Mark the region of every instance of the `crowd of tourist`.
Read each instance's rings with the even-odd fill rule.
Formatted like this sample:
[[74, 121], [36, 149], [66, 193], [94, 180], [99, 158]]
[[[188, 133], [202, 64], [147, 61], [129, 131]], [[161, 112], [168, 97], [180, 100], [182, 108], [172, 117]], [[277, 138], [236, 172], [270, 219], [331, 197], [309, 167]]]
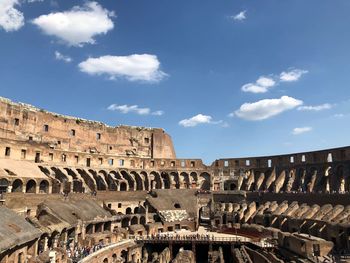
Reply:
[[81, 247], [76, 244], [70, 243], [72, 244], [67, 245], [67, 249], [66, 250], [68, 258], [72, 259], [73, 262], [77, 262], [83, 258], [84, 258], [97, 251], [105, 247], [105, 245], [101, 242], [97, 244], [92, 246], [83, 246]]
[[165, 234], [156, 234], [148, 235], [145, 237], [140, 237], [140, 239], [157, 240], [211, 240], [211, 241], [215, 240], [215, 239], [214, 235], [204, 234], [198, 234], [200, 233], [194, 234], [177, 234], [167, 233]]

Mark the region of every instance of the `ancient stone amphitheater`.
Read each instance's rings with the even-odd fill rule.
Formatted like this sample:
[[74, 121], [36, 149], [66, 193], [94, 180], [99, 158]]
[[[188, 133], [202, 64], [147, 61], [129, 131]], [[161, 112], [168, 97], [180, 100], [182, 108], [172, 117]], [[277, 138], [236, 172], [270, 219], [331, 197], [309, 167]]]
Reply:
[[177, 159], [171, 138], [163, 129], [123, 126], [111, 127], [99, 122], [85, 120], [48, 112], [28, 105], [0, 99], [0, 263], [49, 262], [208, 262], [346, 262], [350, 249], [350, 200], [349, 196], [350, 178], [350, 147], [345, 147], [312, 152], [297, 153], [275, 156], [218, 159], [208, 166], [198, 159]]

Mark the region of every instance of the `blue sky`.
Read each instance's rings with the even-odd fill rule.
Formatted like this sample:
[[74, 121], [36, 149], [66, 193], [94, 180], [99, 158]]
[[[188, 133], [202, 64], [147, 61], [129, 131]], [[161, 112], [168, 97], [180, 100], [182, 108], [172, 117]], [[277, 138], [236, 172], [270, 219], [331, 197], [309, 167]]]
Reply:
[[26, 102], [51, 111], [105, 122], [110, 125], [123, 124], [164, 128], [172, 137], [178, 158], [201, 158], [208, 164], [218, 158], [267, 155], [311, 150], [348, 145], [350, 98], [350, 64], [349, 1], [303, 0], [245, 0], [229, 1], [199, 0], [173, 1], [163, 0], [135, 1], [108, 1], [0, 0], [0, 95], [16, 101]]

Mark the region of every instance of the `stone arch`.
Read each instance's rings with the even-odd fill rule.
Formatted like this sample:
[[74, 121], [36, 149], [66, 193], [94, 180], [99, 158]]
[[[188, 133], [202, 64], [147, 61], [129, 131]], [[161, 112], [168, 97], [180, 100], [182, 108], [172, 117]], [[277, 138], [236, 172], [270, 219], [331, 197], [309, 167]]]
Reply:
[[149, 188], [151, 189], [149, 190], [158, 189], [162, 189], [162, 185], [163, 186], [161, 177], [158, 172], [152, 171], [150, 174], [149, 178], [150, 182]]
[[35, 180], [31, 179], [26, 183], [26, 193], [36, 193], [36, 186], [37, 184]]
[[139, 207], [135, 207], [134, 210], [134, 214], [136, 214], [140, 213], [140, 208]]
[[145, 216], [141, 216], [140, 219], [139, 223], [143, 225], [147, 224], [146, 223], [146, 219]]
[[200, 174], [201, 181], [200, 188], [200, 189], [205, 190], [210, 190], [211, 183], [210, 179], [210, 177], [211, 179], [210, 174], [206, 173], [208, 172], [204, 172]]
[[196, 172], [191, 172], [190, 174], [191, 188], [197, 188], [198, 184], [198, 176]]
[[108, 263], [108, 258], [104, 258], [103, 263]]
[[133, 216], [131, 219], [131, 225], [139, 224], [138, 223], [138, 217], [137, 216]]
[[127, 207], [125, 211], [126, 211], [125, 214], [132, 214], [132, 208], [131, 207]]
[[108, 186], [108, 190], [112, 191], [116, 191], [117, 189], [117, 181], [115, 177], [115, 173], [114, 175], [112, 172], [108, 173], [106, 177], [108, 178], [106, 179]]
[[23, 181], [21, 179], [17, 179], [13, 181], [12, 186], [12, 192], [22, 192], [23, 190]]
[[337, 192], [344, 193], [345, 191], [349, 191], [349, 185], [348, 178], [345, 177], [344, 168], [344, 166], [342, 165], [338, 165], [335, 169], [335, 176], [332, 176], [337, 180], [334, 180], [334, 189], [331, 189]]
[[130, 174], [134, 176], [135, 179], [134, 179], [136, 183], [136, 189], [134, 190], [138, 190], [140, 191], [144, 190], [144, 180], [143, 182], [142, 178], [139, 173], [135, 172], [136, 171], [131, 171]]
[[0, 194], [5, 193], [8, 191], [9, 181], [7, 179], [3, 178], [1, 178], [0, 181]]
[[85, 183], [90, 189], [90, 190], [94, 192], [95, 190], [96, 192], [96, 187], [95, 180], [91, 177], [92, 176], [83, 169], [78, 168], [77, 170], [79, 174], [80, 174], [83, 179]]
[[180, 181], [182, 181], [183, 188], [188, 189], [191, 187], [190, 181], [189, 174], [185, 172], [181, 172], [180, 175]]
[[127, 183], [123, 181], [121, 183], [120, 181], [120, 186], [119, 190], [122, 191], [128, 191]]
[[89, 234], [93, 234], [94, 230], [93, 232], [94, 226], [93, 224], [89, 224], [86, 228], [86, 233]]
[[88, 170], [89, 172], [92, 176], [95, 181], [96, 187], [98, 191], [105, 191], [107, 188], [107, 186], [104, 180], [103, 175], [104, 174], [99, 174], [95, 171], [91, 169]]
[[121, 170], [120, 173], [124, 179], [128, 182], [129, 187], [129, 191], [134, 191], [135, 189], [135, 182], [128, 172], [124, 170]]
[[171, 185], [171, 180], [169, 174], [165, 172], [161, 172], [161, 176], [163, 183], [164, 189], [170, 189]]
[[130, 219], [126, 217], [122, 219], [121, 224], [121, 225], [123, 228], [128, 227], [130, 223]]
[[70, 168], [64, 168], [67, 174], [73, 178], [73, 187], [72, 191], [76, 193], [82, 193], [84, 192], [84, 188], [83, 183], [81, 178], [77, 176], [77, 174]]
[[49, 193], [49, 182], [46, 180], [42, 180], [39, 185], [39, 192], [42, 193]]
[[141, 171], [140, 174], [143, 179], [144, 183], [144, 190], [150, 190], [149, 181], [148, 175], [147, 172], [143, 171]]
[[178, 172], [170, 172], [170, 176], [172, 185], [172, 188], [180, 189], [180, 181]]

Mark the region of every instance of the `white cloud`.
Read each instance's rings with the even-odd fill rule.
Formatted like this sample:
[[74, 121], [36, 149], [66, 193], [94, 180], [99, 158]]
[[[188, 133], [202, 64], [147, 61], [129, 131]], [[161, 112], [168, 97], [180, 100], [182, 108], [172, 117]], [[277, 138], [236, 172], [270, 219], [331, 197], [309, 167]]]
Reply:
[[72, 62], [72, 58], [66, 55], [64, 55], [57, 51], [55, 51], [55, 56], [56, 60], [60, 60], [65, 62], [68, 63]]
[[243, 11], [242, 11], [235, 15], [231, 16], [232, 19], [236, 21], [242, 21], [246, 19], [246, 10], [245, 10]]
[[336, 118], [341, 118], [345, 117], [345, 115], [341, 113], [336, 114], [332, 115]]
[[160, 116], [164, 114], [164, 111], [160, 110], [158, 110], [151, 113], [151, 114], [156, 116]]
[[332, 108], [332, 105], [328, 103], [324, 103], [326, 104], [323, 104], [315, 106], [304, 106], [298, 107], [298, 110], [303, 111], [320, 111], [330, 109]]
[[273, 79], [269, 77], [262, 76], [258, 78], [258, 80], [254, 83], [249, 83], [242, 86], [241, 90], [245, 92], [258, 93], [266, 93], [269, 89], [270, 88], [276, 85], [276, 83]]
[[152, 112], [150, 108], [142, 108], [137, 105], [122, 105], [112, 104], [106, 109], [113, 111], [118, 111], [124, 114], [130, 113], [134, 113], [140, 115], [150, 115], [160, 116], [164, 114], [164, 112], [160, 110]]
[[42, 15], [34, 19], [33, 23], [39, 27], [45, 34], [55, 36], [71, 46], [81, 46], [87, 43], [91, 44], [95, 43], [94, 36], [101, 34], [105, 34], [114, 27], [113, 21], [110, 18], [115, 14], [103, 8], [96, 2], [88, 2], [82, 7], [77, 6], [68, 11], [63, 12], [51, 13], [46, 15]]
[[16, 9], [15, 6], [19, 4], [19, 0], [0, 0], [0, 27], [1, 27], [7, 32], [19, 30], [24, 24], [24, 17], [23, 13]]
[[79, 64], [80, 70], [91, 75], [101, 75], [106, 74], [112, 79], [116, 78], [121, 77], [125, 78], [131, 81], [140, 81], [155, 82], [159, 81], [168, 75], [160, 70], [160, 63], [155, 55], [143, 54], [134, 54], [129, 56], [112, 56], [108, 55], [97, 58], [89, 58]]
[[293, 135], [298, 135], [308, 132], [312, 131], [312, 127], [301, 127], [297, 128], [294, 128], [292, 132]]
[[303, 104], [303, 101], [287, 96], [283, 96], [278, 99], [265, 99], [252, 103], [245, 103], [237, 110], [233, 113], [230, 114], [231, 117], [235, 115], [243, 119], [254, 121], [267, 119], [288, 110], [290, 110]]
[[183, 126], [184, 127], [194, 127], [200, 124], [207, 124], [211, 123], [212, 119], [212, 117], [208, 115], [198, 114], [188, 119], [184, 119], [180, 121], [179, 120], [179, 125]]
[[284, 70], [280, 75], [280, 81], [283, 82], [293, 82], [299, 80], [302, 75], [308, 73], [308, 71], [306, 70], [296, 69], [291, 70], [286, 72]]

